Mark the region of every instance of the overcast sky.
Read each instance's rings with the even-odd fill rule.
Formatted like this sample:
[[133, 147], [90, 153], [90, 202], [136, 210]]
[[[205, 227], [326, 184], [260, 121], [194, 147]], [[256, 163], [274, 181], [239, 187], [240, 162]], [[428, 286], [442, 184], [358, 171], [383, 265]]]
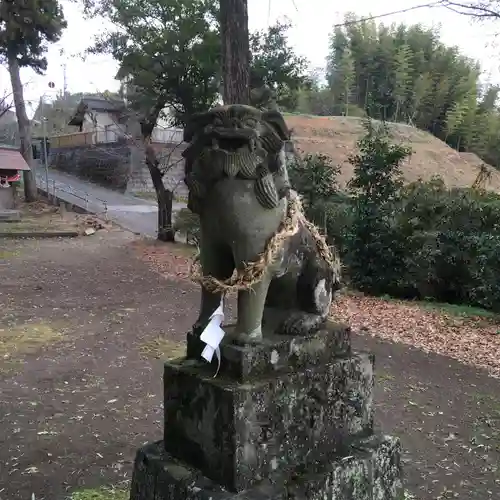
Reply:
[[[251, 30], [264, 29], [286, 15], [294, 25], [289, 34], [291, 42], [298, 53], [307, 57], [313, 67], [324, 67], [328, 48], [328, 37], [333, 25], [342, 21], [345, 13], [351, 11], [362, 17], [383, 14], [430, 2], [431, 0], [403, 0], [396, 2], [389, 0], [351, 0], [345, 3], [346, 8], [331, 0], [249, 0], [249, 21]], [[84, 20], [78, 5], [62, 0], [68, 25], [60, 42], [50, 48], [48, 55], [49, 66], [45, 75], [39, 76], [28, 70], [23, 70], [21, 77], [25, 87], [25, 96], [29, 106], [28, 111], [31, 116], [41, 94], [45, 92], [48, 97], [63, 87], [63, 64], [66, 63], [67, 85], [70, 92], [92, 92], [117, 89], [118, 84], [114, 79], [117, 67], [112, 58], [92, 56], [85, 63], [78, 57], [90, 44], [93, 36], [105, 29], [102, 20]], [[499, 51], [495, 35], [495, 24], [484, 26], [470, 23], [469, 18], [452, 12], [442, 7], [426, 7], [405, 13], [390, 15], [379, 20], [385, 23], [400, 22], [411, 24], [420, 23], [430, 26], [441, 25], [442, 41], [450, 45], [458, 45], [463, 53], [480, 61], [485, 73], [483, 78], [500, 84]], [[5, 68], [0, 68], [0, 90], [10, 90], [9, 76]], [[49, 89], [49, 81], [55, 84], [54, 90]], [[500, 20], [496, 28], [500, 33]]]

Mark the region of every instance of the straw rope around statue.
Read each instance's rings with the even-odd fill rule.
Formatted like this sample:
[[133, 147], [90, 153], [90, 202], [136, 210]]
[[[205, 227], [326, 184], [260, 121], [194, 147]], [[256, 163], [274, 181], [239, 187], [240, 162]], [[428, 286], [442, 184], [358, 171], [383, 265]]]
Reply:
[[262, 279], [266, 270], [275, 260], [285, 240], [297, 233], [301, 223], [308, 229], [315, 242], [319, 256], [337, 273], [340, 269], [340, 264], [337, 256], [332, 251], [315, 225], [305, 217], [300, 199], [297, 195], [288, 198], [287, 211], [285, 217], [274, 236], [270, 238], [264, 250], [256, 261], [247, 263], [243, 269], [235, 269], [231, 277], [225, 280], [220, 280], [210, 275], [203, 275], [199, 259], [199, 253], [193, 260], [190, 272], [192, 280], [201, 284], [204, 288], [213, 293], [220, 292], [224, 294], [240, 290], [247, 290]]

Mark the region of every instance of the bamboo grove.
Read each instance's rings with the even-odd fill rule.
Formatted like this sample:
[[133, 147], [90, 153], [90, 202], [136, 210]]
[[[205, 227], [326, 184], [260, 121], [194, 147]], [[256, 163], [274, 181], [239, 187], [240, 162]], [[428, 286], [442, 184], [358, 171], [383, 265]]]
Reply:
[[458, 150], [475, 152], [485, 161], [496, 167], [500, 166], [500, 113], [496, 104], [500, 87], [480, 83], [481, 69], [477, 62], [461, 54], [458, 48], [447, 46], [441, 42], [438, 30], [415, 25], [394, 24], [389, 26], [371, 21], [358, 22], [353, 15], [347, 15], [343, 26], [335, 28], [331, 34], [328, 59], [326, 85], [316, 85], [311, 89], [302, 92], [299, 98], [299, 111], [325, 115], [341, 115], [364, 116], [396, 122], [404, 122], [430, 132]]

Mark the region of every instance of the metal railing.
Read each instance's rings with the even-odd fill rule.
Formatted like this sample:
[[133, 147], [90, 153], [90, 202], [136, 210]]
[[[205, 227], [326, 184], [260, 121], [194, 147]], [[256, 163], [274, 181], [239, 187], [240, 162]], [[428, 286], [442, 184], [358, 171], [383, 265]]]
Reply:
[[[97, 215], [102, 216], [107, 220], [108, 218], [108, 202], [105, 200], [91, 195], [86, 191], [75, 188], [69, 184], [59, 181], [47, 179], [43, 174], [39, 173], [35, 174], [37, 185], [39, 188], [46, 192], [49, 202], [57, 203], [58, 198], [64, 202], [79, 206], [87, 212], [91, 212]], [[64, 194], [69, 195], [79, 201], [75, 202], [70, 199], [68, 200]]]

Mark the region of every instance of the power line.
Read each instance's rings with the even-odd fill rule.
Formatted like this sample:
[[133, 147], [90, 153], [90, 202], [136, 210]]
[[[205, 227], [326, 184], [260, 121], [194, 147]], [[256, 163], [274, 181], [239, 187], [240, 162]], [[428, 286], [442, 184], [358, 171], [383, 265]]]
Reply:
[[362, 23], [366, 21], [372, 20], [404, 13], [423, 8], [434, 7], [439, 5], [443, 5], [443, 0], [439, 0], [430, 3], [417, 5], [412, 7], [406, 8], [398, 11], [394, 11], [377, 15], [369, 16], [355, 20], [343, 22], [343, 23], [334, 24], [332, 28], [342, 27]]

